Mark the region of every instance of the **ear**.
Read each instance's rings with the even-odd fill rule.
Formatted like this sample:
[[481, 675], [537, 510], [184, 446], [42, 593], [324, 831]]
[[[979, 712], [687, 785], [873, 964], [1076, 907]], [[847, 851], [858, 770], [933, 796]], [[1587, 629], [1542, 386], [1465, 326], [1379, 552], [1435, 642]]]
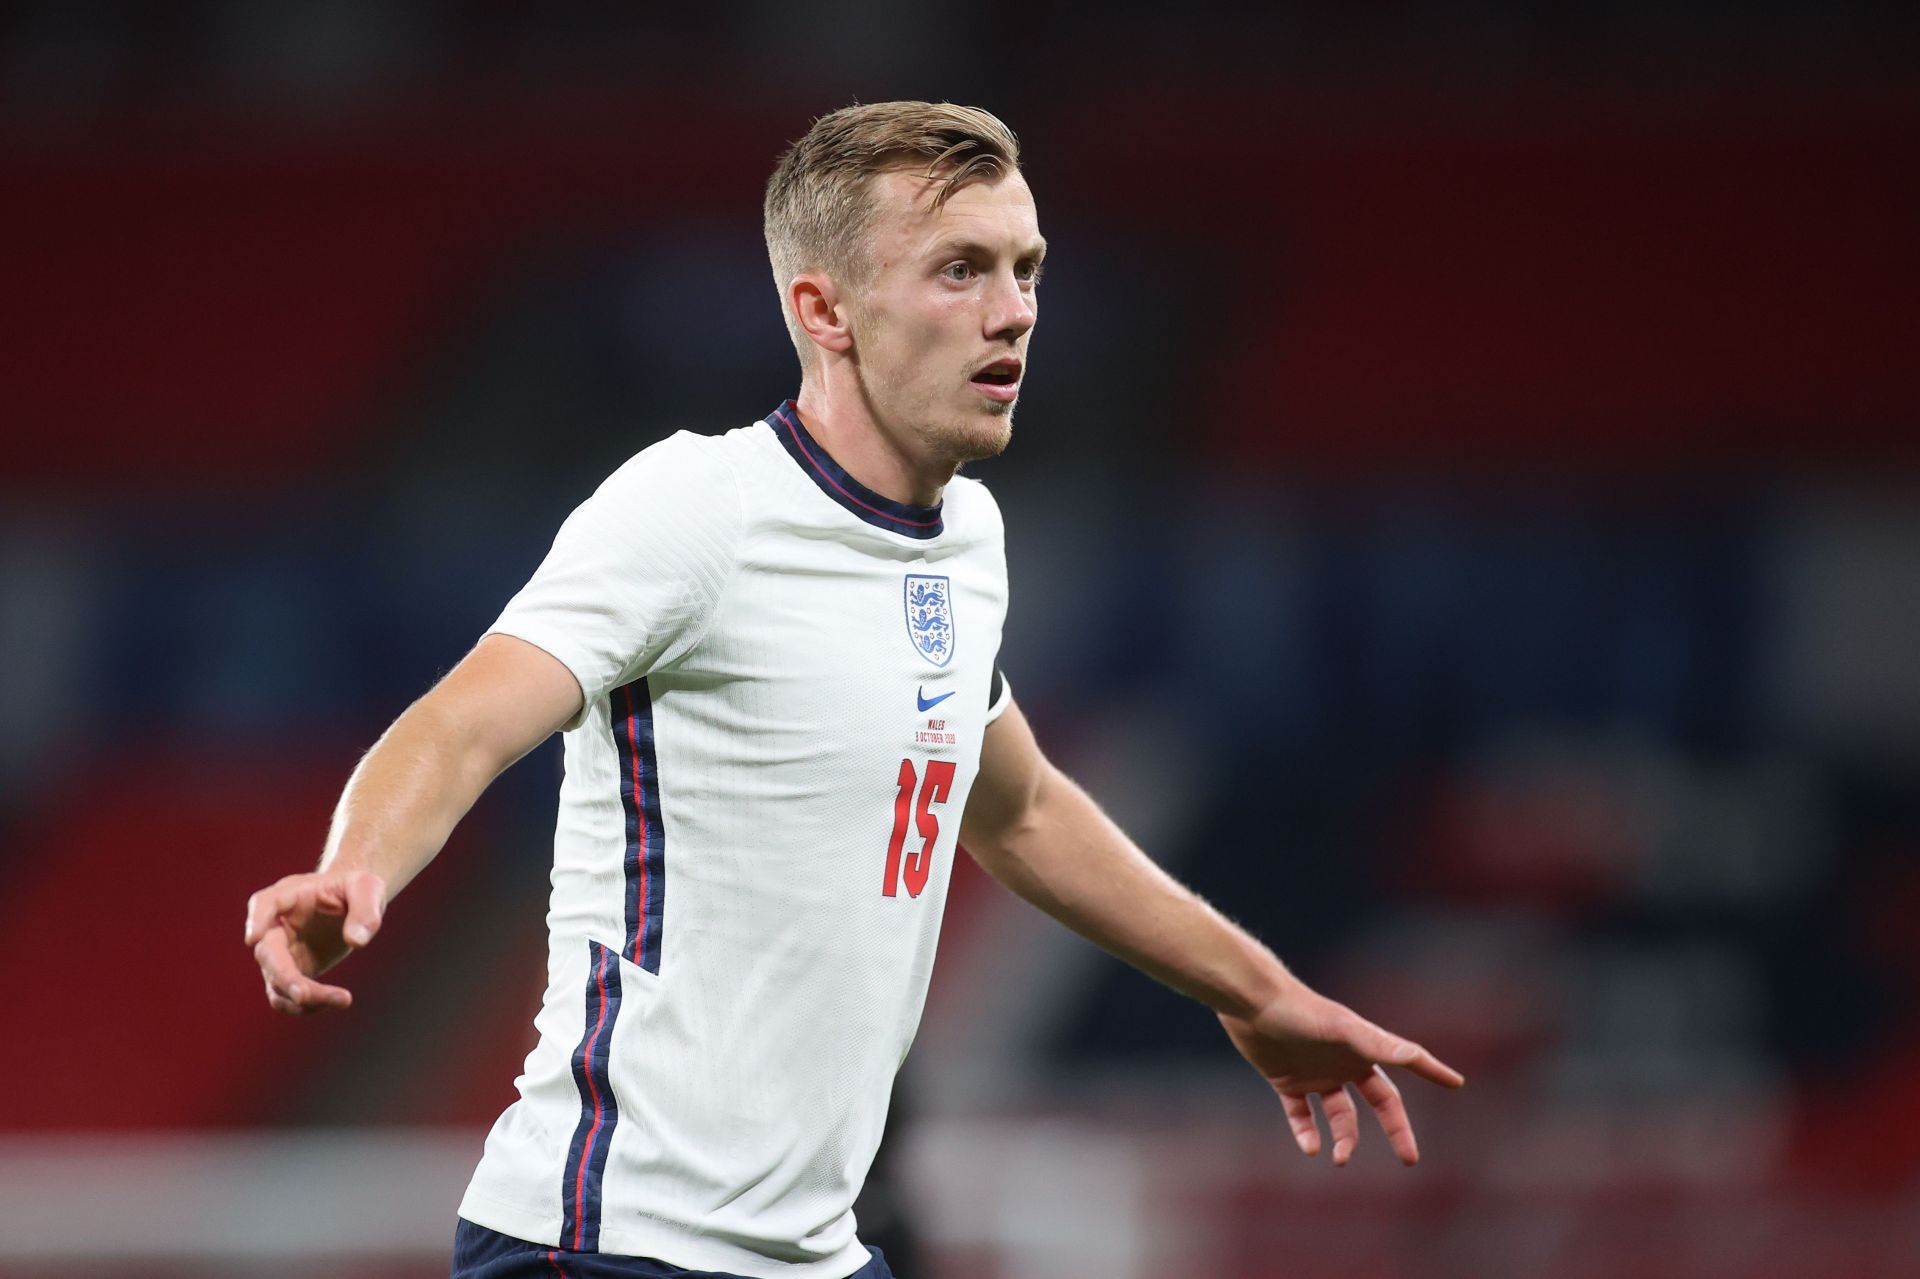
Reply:
[[798, 276], [788, 285], [788, 301], [801, 329], [820, 350], [843, 354], [851, 348], [853, 341], [850, 317], [837, 283], [825, 272], [809, 272]]

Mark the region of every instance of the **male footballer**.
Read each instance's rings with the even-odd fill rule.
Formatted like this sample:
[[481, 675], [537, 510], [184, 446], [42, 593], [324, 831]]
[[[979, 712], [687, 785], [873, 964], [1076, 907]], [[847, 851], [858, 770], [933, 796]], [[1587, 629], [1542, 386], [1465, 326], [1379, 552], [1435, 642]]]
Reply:
[[1417, 1161], [1414, 1133], [1387, 1065], [1450, 1088], [1464, 1080], [1429, 1053], [1309, 989], [1266, 948], [1159, 869], [1040, 750], [997, 663], [1008, 596], [1001, 516], [987, 488], [957, 470], [1006, 448], [1034, 326], [1045, 247], [1013, 134], [988, 112], [947, 104], [896, 102], [851, 107], [821, 118], [780, 160], [765, 194], [766, 245], [802, 373], [797, 398], [717, 438], [680, 432], [625, 462], [564, 522], [546, 559], [470, 653], [390, 727], [347, 782], [317, 872], [286, 877], [249, 901], [245, 931], [274, 1009], [293, 1014], [348, 1007], [350, 993], [319, 976], [376, 934], [388, 903], [430, 860], [492, 779], [556, 730], [564, 732], [565, 771], [554, 843], [546, 990], [534, 1048], [459, 1208], [453, 1272], [456, 1277], [718, 1275], [760, 1279], [886, 1279], [887, 1262], [858, 1240], [851, 1206], [876, 1153], [891, 1089], [923, 1009], [953, 858], [961, 844], [998, 881], [1100, 946], [1215, 1010], [1232, 1044], [1276, 1089], [1301, 1151], [1314, 1156], [1323, 1141], [1308, 1099], [1320, 1096], [1337, 1165], [1352, 1157], [1364, 1101], [1404, 1164]]

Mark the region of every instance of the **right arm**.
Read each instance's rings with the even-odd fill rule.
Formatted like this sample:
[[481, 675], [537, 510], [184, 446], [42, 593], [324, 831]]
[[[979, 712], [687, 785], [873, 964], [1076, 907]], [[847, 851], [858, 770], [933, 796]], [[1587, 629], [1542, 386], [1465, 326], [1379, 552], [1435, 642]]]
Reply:
[[459, 664], [397, 719], [355, 768], [339, 802], [317, 872], [289, 876], [253, 895], [248, 904], [244, 938], [260, 967], [271, 1007], [283, 1013], [296, 1014], [350, 1006], [349, 991], [314, 979], [373, 937], [387, 902], [422, 870], [495, 777], [579, 713], [584, 694], [569, 667], [533, 643], [500, 633], [484, 637]]
[[317, 872], [285, 878], [250, 899], [244, 935], [264, 976], [270, 1006], [290, 1014], [349, 1007], [350, 993], [315, 978], [375, 935], [385, 904], [428, 863], [493, 778], [556, 730], [576, 722], [584, 705], [695, 644], [736, 559], [745, 510], [733, 472], [711, 440], [682, 433], [645, 449], [615, 471], [562, 525], [546, 558], [472, 652], [395, 722], [356, 768], [341, 798]]

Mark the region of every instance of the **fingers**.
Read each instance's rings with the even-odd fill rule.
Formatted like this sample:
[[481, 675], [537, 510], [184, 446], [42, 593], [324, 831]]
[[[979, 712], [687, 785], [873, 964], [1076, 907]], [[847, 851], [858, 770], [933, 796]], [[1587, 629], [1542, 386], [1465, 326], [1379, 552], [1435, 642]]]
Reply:
[[[1418, 1163], [1419, 1151], [1400, 1091], [1379, 1066], [1354, 1086], [1369, 1104], [1398, 1159], [1408, 1167]], [[1356, 1106], [1344, 1089], [1334, 1089], [1318, 1094], [1333, 1144], [1333, 1162], [1336, 1167], [1348, 1164], [1357, 1148], [1359, 1129]], [[1321, 1146], [1321, 1136], [1307, 1094], [1281, 1094], [1281, 1098], [1298, 1147], [1309, 1157], [1317, 1155]]]
[[1439, 1085], [1450, 1088], [1461, 1088], [1465, 1082], [1464, 1076], [1440, 1061], [1423, 1047], [1384, 1030], [1362, 1019], [1360, 1029], [1351, 1036], [1351, 1042], [1365, 1055], [1377, 1063], [1397, 1066]]
[[364, 945], [378, 928], [384, 911], [385, 887], [383, 878], [369, 870], [350, 873], [322, 872], [287, 876], [253, 895], [248, 902], [244, 933], [245, 945], [256, 944], [276, 922], [289, 915], [314, 914], [345, 916], [343, 934], [352, 945]]
[[286, 876], [272, 885], [253, 894], [248, 900], [243, 938], [246, 945], [253, 946], [258, 943], [275, 921], [299, 902], [304, 882], [309, 876]]
[[1423, 1048], [1416, 1047], [1415, 1055], [1408, 1060], [1399, 1063], [1411, 1072], [1434, 1083], [1445, 1087], [1457, 1089], [1463, 1087], [1466, 1081], [1464, 1075], [1439, 1060]]
[[1297, 1144], [1303, 1153], [1309, 1157], [1317, 1156], [1321, 1147], [1321, 1134], [1310, 1104], [1304, 1095], [1284, 1094], [1280, 1096]]
[[1371, 1054], [1376, 1062], [1398, 1066], [1435, 1084], [1456, 1089], [1464, 1086], [1465, 1078], [1461, 1073], [1442, 1062], [1421, 1046], [1405, 1041], [1396, 1041], [1395, 1047], [1389, 1052]]
[[1336, 1167], [1344, 1166], [1352, 1157], [1358, 1141], [1359, 1131], [1356, 1111], [1351, 1099], [1343, 1087], [1319, 1094], [1333, 1144], [1332, 1161]]
[[293, 960], [287, 936], [282, 930], [274, 929], [264, 936], [253, 946], [253, 953], [271, 990], [290, 1000], [303, 983], [304, 975]]
[[1412, 1127], [1399, 1090], [1377, 1064], [1370, 1075], [1357, 1083], [1356, 1087], [1363, 1099], [1368, 1102], [1392, 1148], [1403, 1164], [1411, 1167], [1418, 1162], [1419, 1154]]
[[302, 1013], [350, 1006], [352, 997], [346, 989], [318, 981], [302, 972], [292, 955], [286, 932], [273, 928], [254, 945], [254, 954], [265, 980], [270, 1006], [279, 1012]]
[[320, 915], [341, 919], [339, 938], [355, 949], [368, 943], [378, 930], [384, 910], [385, 884], [381, 877], [367, 870], [351, 874], [323, 873], [288, 876], [249, 898], [243, 935], [261, 969], [271, 1007], [282, 1013], [297, 1014], [351, 1006], [351, 994], [344, 988], [315, 980], [313, 972], [330, 967], [341, 958], [337, 940], [329, 940], [327, 928], [312, 925]]
[[369, 871], [359, 871], [347, 880], [347, 912], [342, 936], [351, 946], [359, 947], [369, 943], [380, 925], [385, 897], [385, 885], [381, 877]]

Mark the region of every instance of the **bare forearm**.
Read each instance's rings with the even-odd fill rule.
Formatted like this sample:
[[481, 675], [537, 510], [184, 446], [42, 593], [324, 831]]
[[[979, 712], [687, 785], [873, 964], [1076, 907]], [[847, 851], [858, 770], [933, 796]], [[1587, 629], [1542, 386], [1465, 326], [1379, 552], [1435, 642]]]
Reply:
[[1111, 821], [1079, 786], [1050, 766], [1021, 822], [996, 838], [969, 845], [969, 851], [996, 879], [1073, 930], [1168, 985], [1220, 1011], [1247, 1017], [1296, 981], [1269, 950], [1156, 865]]
[[1298, 982], [1271, 952], [1153, 864], [1079, 788], [1045, 760], [1018, 705], [1008, 705], [987, 730], [978, 773], [963, 818], [962, 841], [988, 873], [1071, 928], [1165, 983], [1215, 1008], [1233, 1043], [1281, 1095], [1301, 1150], [1312, 1156], [1321, 1146], [1308, 1095], [1319, 1094], [1334, 1138], [1334, 1162], [1350, 1159], [1358, 1133], [1349, 1084], [1373, 1107], [1402, 1161], [1411, 1164], [1419, 1157], [1398, 1091], [1379, 1067], [1393, 1064], [1451, 1088], [1463, 1084], [1462, 1076], [1417, 1047]]
[[436, 855], [458, 823], [502, 766], [467, 739], [466, 731], [453, 714], [429, 696], [412, 706], [388, 730], [355, 768], [338, 804], [319, 867], [323, 871], [371, 870], [385, 881], [388, 897], [395, 895]]
[[356, 767], [337, 808], [319, 871], [369, 871], [380, 876], [391, 899], [429, 862], [492, 779], [580, 711], [580, 688], [564, 664], [535, 646], [511, 636], [494, 634], [486, 636], [435, 688], [404, 713]]
[[292, 1015], [347, 1008], [353, 1001], [348, 989], [316, 979], [377, 935], [386, 903], [426, 866], [493, 777], [582, 711], [581, 686], [563, 662], [533, 644], [506, 634], [488, 634], [435, 688], [401, 715], [354, 769], [339, 803], [317, 872], [287, 875], [253, 895], [248, 901], [245, 938], [263, 975], [271, 1008]]

